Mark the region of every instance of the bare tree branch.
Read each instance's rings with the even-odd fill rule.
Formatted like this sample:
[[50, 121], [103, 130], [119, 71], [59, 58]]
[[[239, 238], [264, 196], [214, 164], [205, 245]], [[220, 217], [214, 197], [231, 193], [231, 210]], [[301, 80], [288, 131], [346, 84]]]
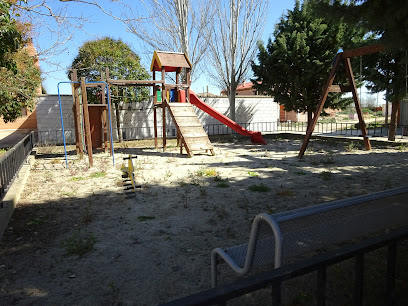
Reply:
[[208, 27], [210, 26], [214, 12], [213, 0], [208, 1], [202, 0], [142, 0], [146, 11], [140, 12], [130, 11], [126, 17], [129, 30], [146, 43], [149, 47], [157, 50], [183, 52], [186, 53], [193, 65], [192, 78], [197, 77], [197, 72], [208, 48], [207, 37], [209, 33]]
[[250, 62], [255, 58], [257, 47], [257, 42], [260, 38], [263, 30], [268, 5], [268, 1], [260, 0], [230, 0], [217, 3], [216, 13], [213, 27], [211, 31], [209, 43], [209, 58], [211, 65], [207, 65], [207, 69], [208, 74], [213, 80], [215, 85], [222, 89], [227, 89], [230, 102], [230, 117], [235, 121], [235, 97], [237, 86], [247, 78], [250, 71]]

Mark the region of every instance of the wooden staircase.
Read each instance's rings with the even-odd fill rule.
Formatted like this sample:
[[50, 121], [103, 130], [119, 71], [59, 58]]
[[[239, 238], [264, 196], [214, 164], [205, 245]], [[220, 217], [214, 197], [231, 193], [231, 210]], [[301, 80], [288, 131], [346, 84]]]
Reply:
[[174, 122], [179, 132], [181, 139], [180, 148], [182, 153], [183, 145], [186, 150], [189, 157], [193, 157], [195, 152], [204, 151], [209, 152], [214, 156], [214, 149], [195, 112], [191, 104], [189, 103], [171, 102], [167, 104]]

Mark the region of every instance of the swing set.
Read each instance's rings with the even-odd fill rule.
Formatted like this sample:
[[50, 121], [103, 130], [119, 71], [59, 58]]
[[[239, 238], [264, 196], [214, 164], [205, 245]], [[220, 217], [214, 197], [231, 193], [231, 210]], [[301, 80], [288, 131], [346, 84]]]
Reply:
[[[299, 159], [303, 157], [317, 122], [322, 111], [329, 92], [351, 92], [354, 100], [356, 110], [358, 117], [364, 144], [366, 150], [371, 150], [371, 146], [363, 116], [362, 114], [360, 101], [358, 95], [355, 81], [351, 65], [350, 59], [356, 57], [384, 51], [384, 45], [371, 45], [351, 50], [339, 52], [336, 56], [331, 70], [325, 85], [319, 102], [312, 121], [307, 130], [302, 146], [298, 155]], [[345, 86], [333, 85], [334, 80], [342, 62], [343, 63], [349, 83], [349, 86]]]

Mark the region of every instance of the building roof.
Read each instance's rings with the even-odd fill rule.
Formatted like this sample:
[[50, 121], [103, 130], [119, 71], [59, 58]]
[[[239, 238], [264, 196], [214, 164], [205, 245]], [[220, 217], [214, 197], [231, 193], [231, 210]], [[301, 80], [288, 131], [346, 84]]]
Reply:
[[186, 54], [182, 53], [174, 52], [159, 51], [155, 50], [153, 56], [150, 69], [152, 71], [161, 71], [162, 67], [165, 67], [165, 72], [173, 72], [177, 70], [177, 68], [191, 68], [192, 66]]
[[[253, 83], [251, 82], [245, 82], [238, 85], [236, 90], [237, 92], [241, 91], [245, 91], [253, 89]], [[222, 94], [226, 94], [227, 92], [227, 90], [226, 89], [221, 91]]]

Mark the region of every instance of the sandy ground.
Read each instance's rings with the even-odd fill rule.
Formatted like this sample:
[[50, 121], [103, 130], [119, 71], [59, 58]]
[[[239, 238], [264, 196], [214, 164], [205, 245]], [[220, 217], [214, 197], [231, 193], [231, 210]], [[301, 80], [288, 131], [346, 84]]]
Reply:
[[[63, 155], [60, 148], [41, 148], [21, 199], [0, 245], [0, 304], [39, 305], [109, 305], [114, 304], [137, 305], [153, 305], [198, 292], [210, 288], [210, 253], [216, 247], [230, 246], [247, 242], [252, 219], [258, 214], [264, 212], [273, 213], [382, 190], [404, 185], [408, 166], [408, 152], [404, 146], [375, 148], [370, 152], [359, 149], [359, 145], [313, 141], [304, 159], [300, 161], [297, 156], [301, 144], [299, 140], [275, 139], [269, 138], [267, 146], [252, 146], [245, 138], [214, 141], [216, 156], [199, 155], [189, 158], [180, 155], [174, 146], [164, 153], [151, 148], [151, 142], [128, 143], [116, 149], [116, 164], [112, 167], [112, 160], [107, 154], [95, 154], [95, 167], [87, 168], [87, 159], [80, 160], [74, 155], [69, 155], [70, 168], [66, 169]], [[126, 190], [120, 169], [123, 159], [128, 154], [138, 155], [134, 161], [136, 181], [142, 186], [134, 193]], [[81, 255], [66, 255], [74, 246], [86, 251], [86, 247], [73, 240], [81, 238], [91, 242], [91, 250]], [[226, 269], [220, 277], [222, 283], [236, 278]], [[264, 192], [250, 190], [264, 188]]]

